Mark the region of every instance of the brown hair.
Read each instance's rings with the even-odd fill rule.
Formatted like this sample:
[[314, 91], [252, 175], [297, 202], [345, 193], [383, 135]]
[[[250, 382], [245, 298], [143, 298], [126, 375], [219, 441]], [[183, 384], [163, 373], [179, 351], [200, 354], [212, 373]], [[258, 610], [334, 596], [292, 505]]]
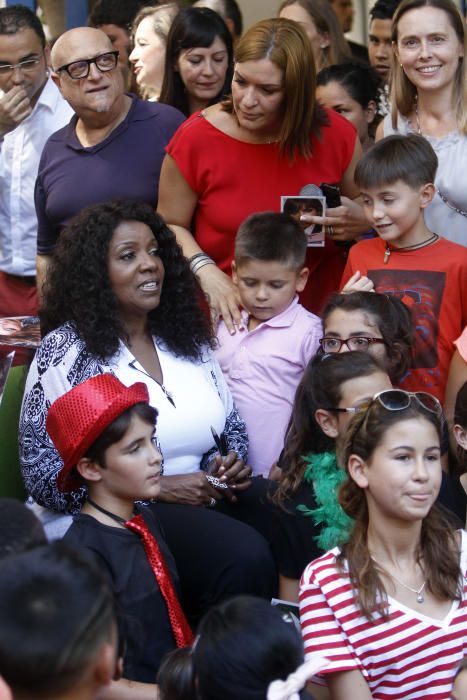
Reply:
[[[316, 73], [311, 45], [304, 31], [297, 23], [286, 19], [274, 18], [259, 22], [249, 29], [239, 41], [236, 47], [236, 62], [257, 61], [267, 58], [283, 72], [283, 116], [279, 138], [281, 155], [287, 154], [292, 162], [297, 150], [301, 156], [307, 158], [311, 156], [311, 135], [319, 136], [321, 126], [328, 122], [324, 111], [319, 105], [315, 97]], [[235, 114], [231, 95], [223, 103], [223, 110]]]
[[283, 9], [292, 5], [298, 5], [307, 12], [316, 27], [318, 34], [324, 38], [328, 38], [330, 43], [326, 46], [321, 48], [321, 59], [319, 63], [316, 67], [317, 71], [329, 66], [345, 62], [350, 59], [351, 54], [339, 23], [334, 12], [326, 0], [323, 2], [319, 0], [284, 0], [281, 4], [278, 11], [278, 17]]
[[[456, 110], [458, 129], [463, 134], [467, 134], [467, 72], [465, 58], [467, 54], [467, 34], [463, 18], [455, 4], [452, 0], [403, 0], [394, 14], [392, 29], [392, 40], [396, 46], [398, 39], [398, 24], [402, 16], [411, 10], [426, 7], [431, 7], [439, 9], [445, 12], [455, 32], [460, 43], [464, 48], [464, 57], [459, 60], [458, 68], [455, 75], [454, 106]], [[396, 129], [398, 112], [407, 117], [411, 112], [417, 97], [417, 89], [407, 77], [400, 64], [398, 57], [394, 51], [392, 56], [391, 85], [391, 94], [392, 126]]]
[[[380, 576], [380, 570], [370, 554], [367, 538], [369, 519], [367, 500], [364, 492], [348, 474], [348, 463], [351, 455], [357, 455], [367, 463], [371, 463], [372, 455], [390, 428], [398, 422], [415, 418], [423, 418], [434, 426], [441, 442], [442, 428], [441, 421], [433, 414], [412, 401], [407, 409], [388, 412], [378, 401], [372, 401], [352, 418], [339, 451], [340, 463], [345, 466], [348, 475], [339, 492], [339, 501], [345, 513], [356, 521], [348, 542], [342, 548], [338, 558], [338, 565], [342, 570], [346, 559], [350, 578], [355, 594], [355, 599], [363, 614], [370, 622], [374, 621], [374, 614], [379, 613], [386, 619], [388, 615], [387, 591]], [[421, 535], [417, 551], [417, 560], [423, 563], [427, 589], [440, 600], [456, 600], [461, 599], [459, 557], [459, 549], [455, 534], [435, 504], [422, 522]]]
[[365, 377], [380, 373], [385, 374], [385, 370], [373, 356], [366, 352], [355, 352], [328, 354], [316, 354], [308, 364], [296, 391], [290, 420], [286, 432], [283, 451], [280, 458], [281, 475], [279, 485], [272, 498], [276, 504], [281, 505], [296, 492], [302, 482], [308, 464], [306, 460], [309, 455], [335, 451], [335, 440], [323, 432], [315, 417], [316, 411], [338, 406], [342, 398], [342, 390], [344, 383], [358, 377]]

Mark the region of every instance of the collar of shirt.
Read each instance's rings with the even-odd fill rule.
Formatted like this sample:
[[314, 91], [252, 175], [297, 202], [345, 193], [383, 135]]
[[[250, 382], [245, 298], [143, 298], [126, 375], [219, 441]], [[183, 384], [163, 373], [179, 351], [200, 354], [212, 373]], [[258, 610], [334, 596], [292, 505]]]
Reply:
[[[279, 314], [263, 322], [250, 332], [252, 333], [265, 326], [272, 327], [287, 327], [291, 326], [298, 310], [299, 299], [297, 294], [287, 308]], [[242, 313], [242, 320], [244, 320], [247, 328], [249, 313], [243, 310]]]

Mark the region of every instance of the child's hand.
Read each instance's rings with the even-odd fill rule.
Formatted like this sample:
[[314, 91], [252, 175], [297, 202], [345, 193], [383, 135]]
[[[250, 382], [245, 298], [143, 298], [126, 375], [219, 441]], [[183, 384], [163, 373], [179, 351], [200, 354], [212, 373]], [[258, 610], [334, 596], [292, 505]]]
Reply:
[[355, 292], [374, 292], [374, 285], [373, 281], [358, 271], [356, 271], [341, 290], [341, 293], [345, 294], [349, 294]]

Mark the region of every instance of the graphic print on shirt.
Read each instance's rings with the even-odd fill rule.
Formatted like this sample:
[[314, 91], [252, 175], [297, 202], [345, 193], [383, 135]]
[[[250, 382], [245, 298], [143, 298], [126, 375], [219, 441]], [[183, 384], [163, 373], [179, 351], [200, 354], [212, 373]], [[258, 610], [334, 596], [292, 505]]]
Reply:
[[415, 332], [414, 350], [412, 364], [413, 368], [435, 368], [439, 361], [437, 347], [439, 331], [439, 316], [446, 280], [446, 272], [419, 270], [368, 270], [368, 277], [374, 282], [375, 291], [396, 296], [411, 310]]

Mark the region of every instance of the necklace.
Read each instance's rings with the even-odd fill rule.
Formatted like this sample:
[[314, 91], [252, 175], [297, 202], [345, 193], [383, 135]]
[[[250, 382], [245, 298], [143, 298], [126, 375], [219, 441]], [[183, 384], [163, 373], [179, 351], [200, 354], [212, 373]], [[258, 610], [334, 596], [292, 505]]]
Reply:
[[402, 581], [396, 576], [388, 571], [384, 566], [373, 557], [372, 556], [373, 561], [389, 576], [395, 581], [408, 590], [415, 594], [416, 596], [417, 603], [422, 604], [424, 603], [425, 598], [423, 593], [427, 583], [426, 578], [423, 582], [421, 586], [417, 589], [411, 587], [406, 584]]
[[94, 508], [118, 523], [124, 526], [127, 520], [118, 515], [111, 512], [99, 505], [95, 501], [88, 497], [87, 502]]
[[386, 243], [386, 248], [385, 250], [383, 263], [386, 264], [388, 263], [390, 256], [392, 252], [411, 251], [423, 248], [437, 241], [439, 238], [438, 234], [433, 233], [428, 239], [420, 243], [410, 245], [391, 249], [388, 243]]

